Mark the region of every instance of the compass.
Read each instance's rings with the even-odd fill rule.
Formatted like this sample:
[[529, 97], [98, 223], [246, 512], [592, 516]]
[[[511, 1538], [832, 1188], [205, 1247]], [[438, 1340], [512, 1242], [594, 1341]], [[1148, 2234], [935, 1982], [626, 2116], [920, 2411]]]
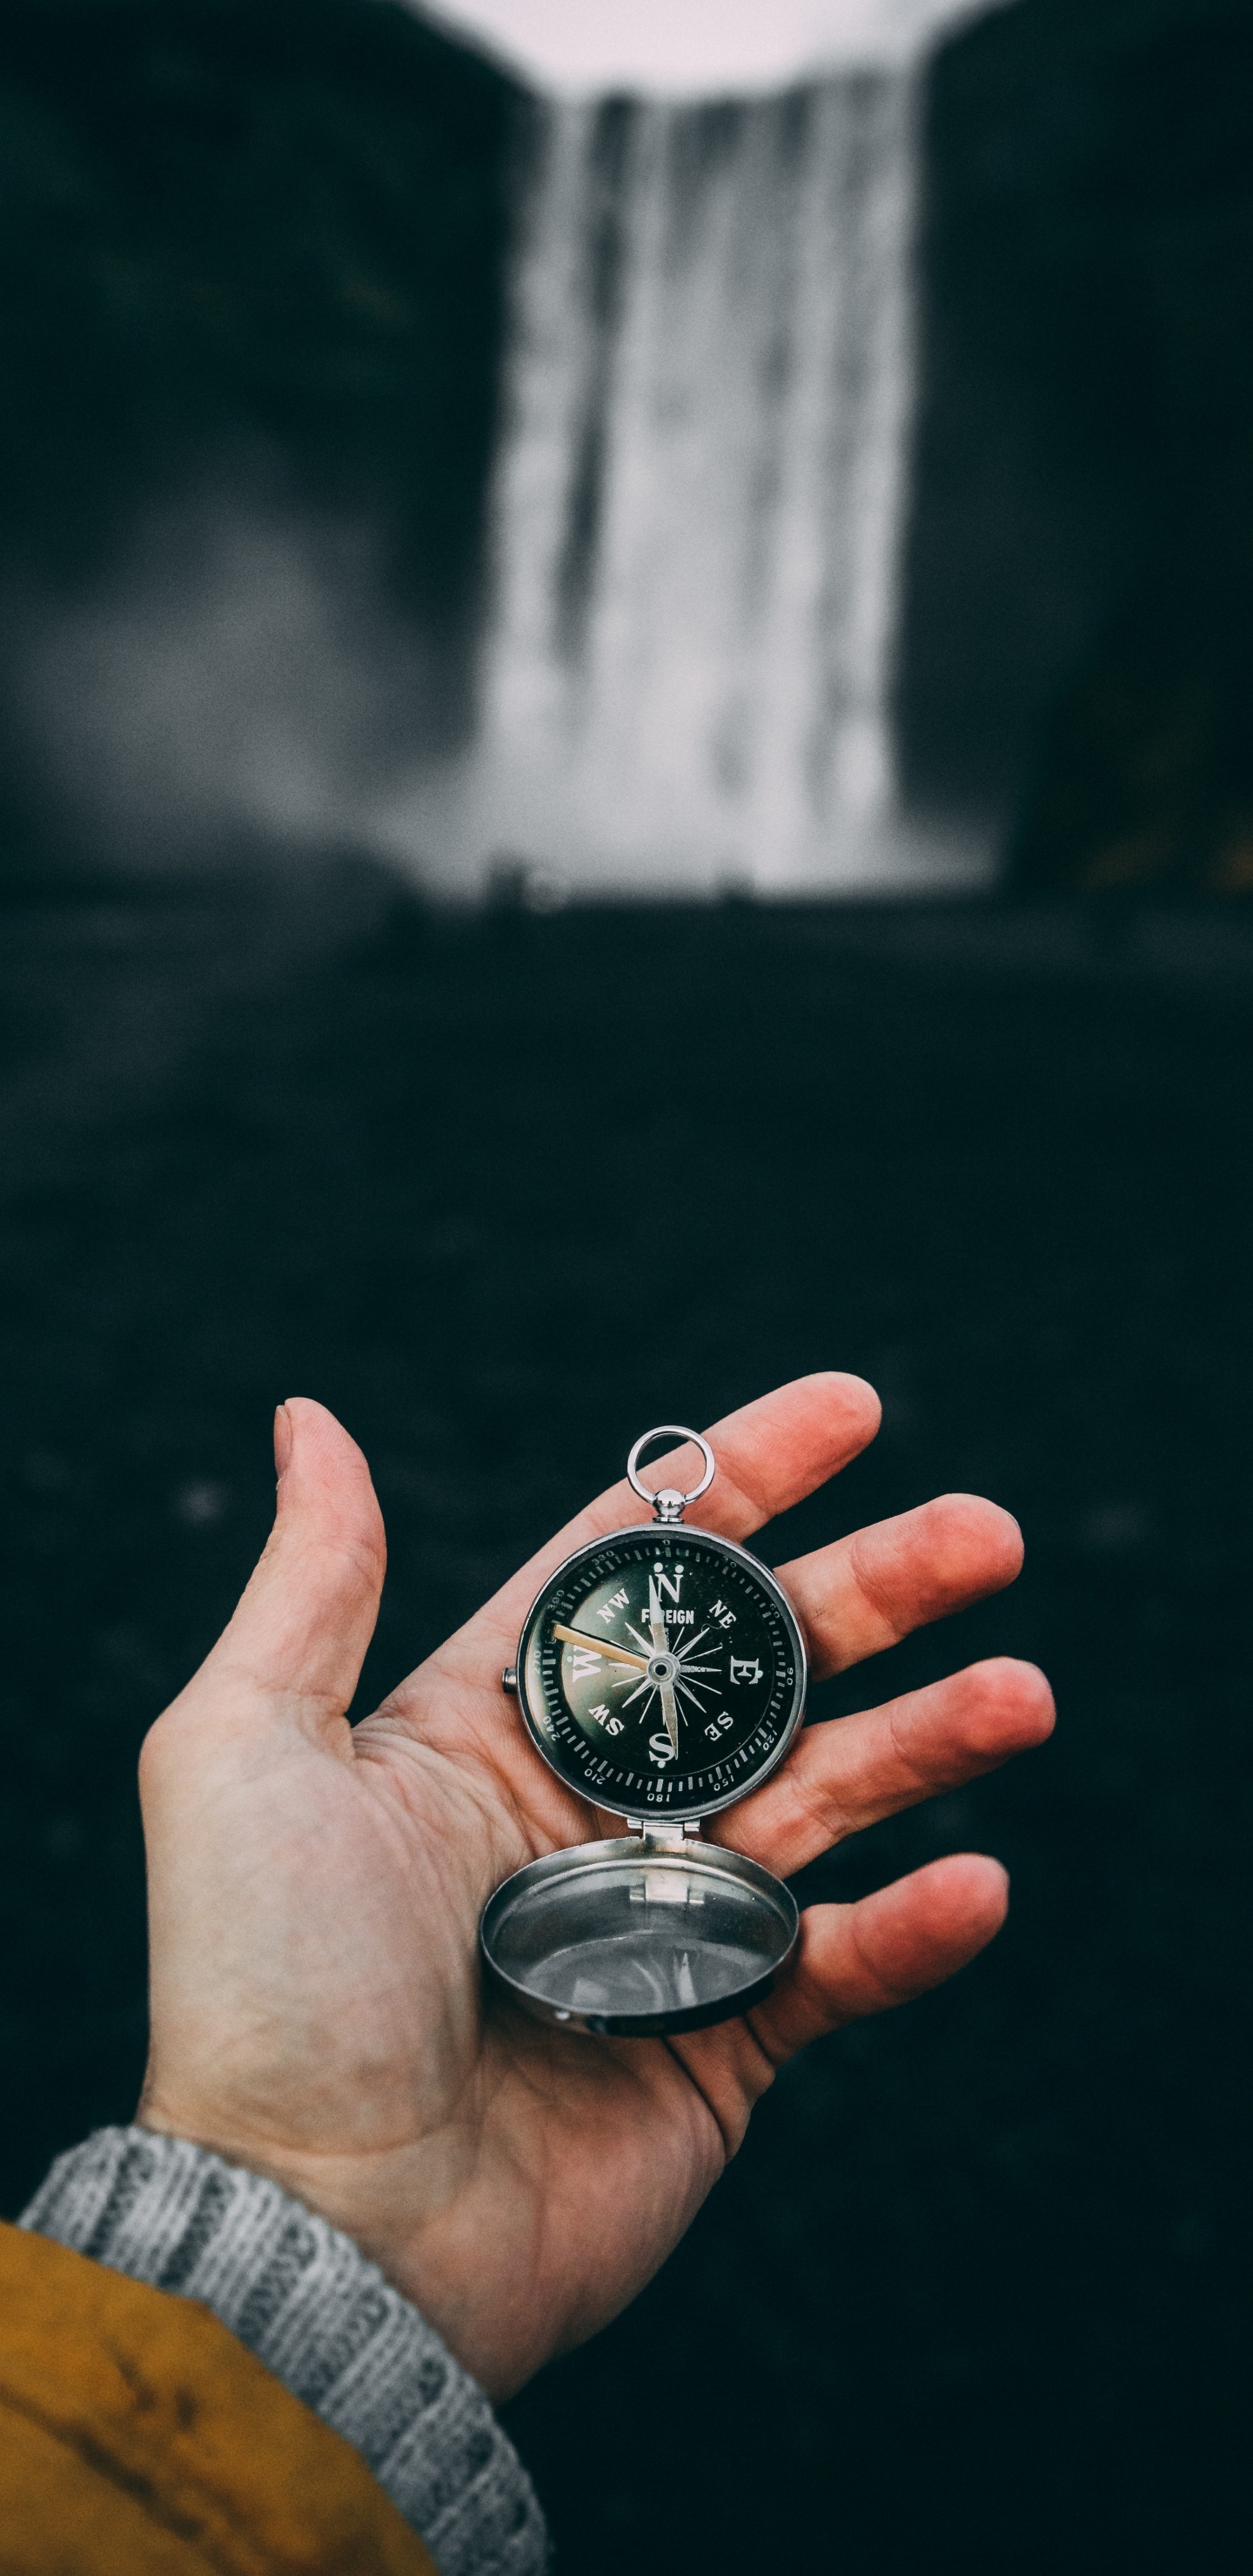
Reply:
[[[806, 1679], [805, 1649], [791, 1606], [767, 1567], [736, 1542], [684, 1525], [683, 1512], [711, 1485], [717, 1464], [707, 1441], [682, 1426], [666, 1425], [640, 1436], [628, 1458], [627, 1478], [654, 1518], [595, 1540], [568, 1557], [547, 1580], [523, 1622], [516, 1665], [502, 1676], [536, 1750], [570, 1789], [626, 1822], [627, 1835], [554, 1853], [516, 1873], [488, 1900], [479, 1938], [493, 1982], [535, 2017], [603, 2035], [640, 2036], [698, 2028], [742, 2012], [769, 1992], [790, 1958], [799, 1932], [796, 1903], [784, 1885], [744, 1855], [701, 1841], [701, 1821], [744, 1798], [782, 1761], [803, 1719]], [[667, 1440], [691, 1441], [703, 1455], [704, 1477], [690, 1492], [645, 1487], [638, 1472], [645, 1451]]]

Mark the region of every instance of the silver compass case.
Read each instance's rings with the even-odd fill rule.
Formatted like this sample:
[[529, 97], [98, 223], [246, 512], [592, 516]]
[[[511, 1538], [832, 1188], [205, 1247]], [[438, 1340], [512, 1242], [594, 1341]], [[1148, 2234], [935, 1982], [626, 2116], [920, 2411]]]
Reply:
[[[547, 1579], [523, 1623], [516, 1668], [505, 1674], [535, 1748], [569, 1788], [627, 1823], [626, 1835], [557, 1851], [515, 1873], [488, 1900], [480, 1925], [480, 1946], [491, 1983], [533, 2017], [574, 2030], [619, 2037], [663, 2035], [712, 2025], [763, 2001], [791, 1962], [800, 1920], [791, 1891], [751, 1858], [701, 1840], [701, 1821], [754, 1791], [784, 1758], [803, 1720], [807, 1673], [803, 1642], [792, 1609], [768, 1568], [735, 1542], [682, 1525], [683, 1510], [711, 1483], [716, 1461], [701, 1435], [670, 1424], [641, 1437], [627, 1462], [632, 1488], [653, 1506], [654, 1519], [613, 1532], [575, 1552]], [[679, 1765], [675, 1683], [689, 1702], [734, 1696], [694, 1679], [701, 1669], [656, 1622], [626, 1626], [633, 1652], [581, 1624], [576, 1604], [596, 1601], [595, 1577], [605, 1564], [626, 1575], [646, 1567], [666, 1530], [684, 1565], [716, 1592], [715, 1611], [732, 1628], [741, 1599], [757, 1616], [756, 1638], [773, 1641], [772, 1669], [763, 1685], [761, 1653], [741, 1659], [770, 1701], [755, 1724], [752, 1708], [729, 1752], [716, 1741], [717, 1721], [698, 1706], [699, 1750]], [[587, 1661], [591, 1648], [632, 1669], [617, 1678], [637, 1698], [651, 1682], [654, 1703], [671, 1677], [666, 1709], [673, 1751], [649, 1753], [647, 1773], [614, 1767], [609, 1708], [603, 1704], [580, 1724], [559, 1687], [553, 1638]], [[704, 1454], [705, 1477], [689, 1494], [665, 1486], [653, 1495], [638, 1479], [641, 1453], [665, 1438], [691, 1440]], [[659, 1557], [647, 1593], [653, 1611], [680, 1584], [677, 1571], [667, 1580]], [[668, 1743], [661, 1729], [647, 1739], [654, 1748]]]

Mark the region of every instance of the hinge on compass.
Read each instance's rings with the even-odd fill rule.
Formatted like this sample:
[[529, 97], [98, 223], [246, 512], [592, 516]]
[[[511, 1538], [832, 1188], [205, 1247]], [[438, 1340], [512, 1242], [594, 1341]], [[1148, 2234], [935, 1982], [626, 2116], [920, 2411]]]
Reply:
[[630, 1816], [625, 1818], [628, 1835], [640, 1837], [645, 1845], [660, 1850], [680, 1851], [701, 1838], [701, 1820], [697, 1818], [671, 1821], [654, 1817], [642, 1818]]

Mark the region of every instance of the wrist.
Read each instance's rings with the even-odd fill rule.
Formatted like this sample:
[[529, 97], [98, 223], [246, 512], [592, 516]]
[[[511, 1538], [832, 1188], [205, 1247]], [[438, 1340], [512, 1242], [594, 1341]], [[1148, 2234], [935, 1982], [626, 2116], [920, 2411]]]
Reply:
[[451, 2195], [449, 2178], [437, 2149], [417, 2144], [359, 2150], [316, 2148], [221, 2118], [220, 2110], [146, 2085], [136, 2115], [136, 2128], [162, 2138], [185, 2141], [202, 2152], [273, 2185], [349, 2241], [398, 2294], [413, 2304], [441, 2337], [453, 2357], [494, 2399], [512, 2392], [517, 2381], [498, 2367], [493, 2341], [474, 2329], [481, 2308], [482, 2284], [475, 2280], [476, 2297], [466, 2298], [440, 2258], [439, 2214]]

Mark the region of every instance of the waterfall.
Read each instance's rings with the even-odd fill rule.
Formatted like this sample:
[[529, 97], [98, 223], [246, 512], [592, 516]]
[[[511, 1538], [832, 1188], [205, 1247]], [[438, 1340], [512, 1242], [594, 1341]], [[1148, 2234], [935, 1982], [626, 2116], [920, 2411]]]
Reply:
[[494, 503], [495, 593], [485, 652], [479, 753], [483, 815], [500, 842], [583, 883], [752, 884], [761, 888], [869, 882], [883, 870], [894, 793], [890, 699], [911, 373], [910, 288], [915, 76], [896, 68], [850, 73], [777, 96], [694, 107], [647, 101], [554, 102], [538, 110], [535, 161], [516, 266], [505, 422]]

